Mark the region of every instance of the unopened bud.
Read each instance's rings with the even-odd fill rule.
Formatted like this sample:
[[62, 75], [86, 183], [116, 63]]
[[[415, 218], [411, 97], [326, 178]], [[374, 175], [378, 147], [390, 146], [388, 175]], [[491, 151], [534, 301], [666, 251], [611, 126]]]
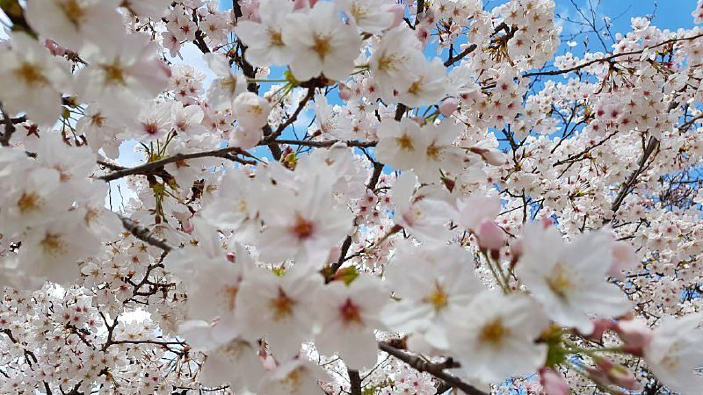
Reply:
[[458, 108], [458, 103], [457, 99], [453, 98], [448, 98], [444, 100], [443, 100], [441, 104], [439, 106], [439, 110], [442, 115], [446, 117], [447, 117], [453, 114]]
[[540, 383], [542, 386], [544, 394], [549, 395], [569, 395], [569, 386], [565, 379], [561, 374], [550, 368], [543, 368], [539, 370]]
[[494, 250], [498, 250], [504, 246], [506, 238], [503, 230], [493, 221], [485, 220], [480, 225], [477, 234], [479, 241], [479, 247], [483, 249]]
[[635, 318], [637, 319], [623, 320], [618, 322], [614, 329], [620, 336], [624, 343], [623, 350], [637, 356], [643, 356], [644, 348], [648, 345], [652, 338], [653, 334], [651, 329], [643, 319]]
[[346, 85], [340, 82], [338, 88], [338, 94], [341, 100], [346, 101], [347, 101], [351, 98], [352, 94], [352, 90]]

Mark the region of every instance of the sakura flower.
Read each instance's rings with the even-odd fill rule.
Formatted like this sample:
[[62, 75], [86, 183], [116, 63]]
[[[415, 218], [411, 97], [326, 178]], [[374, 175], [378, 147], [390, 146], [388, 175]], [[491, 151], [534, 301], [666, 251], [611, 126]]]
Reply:
[[[2, 180], [2, 184], [6, 189], [3, 195], [6, 205], [0, 213], [2, 217], [0, 228], [4, 234], [13, 235], [21, 233], [25, 228], [37, 226], [49, 220], [59, 213], [68, 209], [71, 202], [66, 188], [60, 184], [60, 173], [54, 169], [38, 168], [24, 173], [20, 178], [16, 175]], [[11, 180], [14, 185], [8, 184]]]
[[312, 338], [314, 321], [312, 306], [315, 300], [318, 288], [322, 285], [322, 276], [311, 276], [311, 270], [295, 267], [280, 276], [264, 269], [255, 270], [248, 273], [240, 285], [237, 296], [237, 308], [235, 312], [236, 319], [240, 326], [241, 333], [244, 338], [253, 341], [263, 337], [270, 346], [274, 354], [281, 360], [295, 356], [299, 351], [301, 343]]
[[523, 244], [523, 254], [516, 266], [517, 276], [527, 287], [535, 299], [539, 301], [552, 319], [562, 325], [574, 327], [583, 333], [591, 333], [594, 325], [589, 318], [590, 314], [603, 319], [621, 315], [631, 309], [626, 297], [617, 286], [606, 281], [606, 277], [612, 261], [612, 257], [609, 247], [609, 236], [603, 233], [593, 232], [576, 237], [572, 243], [566, 244], [557, 230], [551, 227], [544, 229], [539, 225], [533, 225], [525, 228]]
[[179, 331], [194, 349], [207, 352], [208, 356], [203, 366], [200, 379], [205, 385], [213, 387], [228, 383], [234, 391], [243, 392], [255, 389], [265, 372], [256, 346], [242, 339], [232, 335], [227, 336], [219, 328], [220, 323], [211, 325], [203, 321], [188, 321], [180, 326]]
[[407, 89], [399, 90], [399, 100], [406, 105], [413, 107], [418, 107], [433, 104], [437, 102], [444, 96], [447, 89], [447, 85], [446, 70], [441, 60], [436, 58], [430, 62], [426, 61], [416, 62], [411, 82]]
[[319, 290], [318, 301], [320, 332], [315, 338], [315, 343], [319, 351], [324, 354], [337, 354], [350, 369], [357, 369], [374, 367], [377, 357], [377, 345], [374, 333], [374, 329], [380, 326], [380, 311], [383, 307], [386, 296], [381, 284], [378, 280], [365, 276], [360, 276], [346, 286], [343, 281], [335, 281]]
[[201, 107], [196, 105], [192, 105], [184, 106], [179, 103], [174, 103], [171, 109], [174, 128], [178, 133], [182, 133], [191, 136], [205, 134], [207, 131], [202, 124], [204, 117], [204, 113]]
[[188, 304], [189, 308], [189, 317], [193, 319], [199, 319], [210, 321], [218, 318], [218, 327], [233, 334], [237, 333], [237, 324], [235, 318], [238, 292], [246, 272], [253, 267], [253, 263], [246, 250], [239, 246], [233, 257], [234, 262], [230, 262], [224, 259], [218, 262], [211, 262], [199, 265], [193, 277], [187, 280], [189, 292]]
[[426, 140], [423, 135], [420, 126], [415, 122], [407, 118], [404, 118], [399, 122], [387, 119], [383, 120], [379, 126], [377, 132], [379, 140], [376, 150], [376, 154], [382, 162], [401, 170], [407, 170], [414, 167], [427, 149]]
[[64, 284], [75, 279], [79, 272], [77, 264], [78, 260], [93, 255], [99, 250], [99, 240], [87, 230], [77, 212], [72, 212], [53, 218], [49, 222], [33, 228], [24, 241], [20, 253], [20, 264], [26, 273], [37, 276], [45, 277], [51, 281]]
[[382, 315], [384, 323], [392, 329], [403, 332], [420, 332], [427, 342], [436, 348], [445, 349], [449, 347], [446, 331], [446, 325], [455, 318], [458, 310], [468, 305], [483, 288], [474, 275], [470, 255], [463, 249], [457, 246], [430, 245], [424, 248], [412, 247], [407, 244], [400, 244], [386, 271], [386, 278], [399, 301], [387, 305]]
[[166, 87], [170, 76], [170, 69], [161, 61], [159, 51], [153, 43], [149, 43], [144, 36], [137, 33], [123, 36], [112, 45], [101, 48], [100, 52], [93, 53], [88, 57], [89, 65], [79, 73], [77, 84], [80, 92], [86, 99], [100, 102], [105, 110], [132, 125], [129, 120], [134, 118], [134, 114], [139, 112], [140, 107], [140, 101], [135, 99], [151, 100]]
[[247, 175], [236, 169], [224, 173], [220, 187], [213, 197], [212, 201], [206, 204], [201, 214], [208, 222], [218, 227], [225, 229], [239, 230], [244, 222], [255, 217], [256, 213], [255, 205], [252, 202], [252, 196], [251, 192], [255, 187]]
[[[314, 176], [298, 193], [282, 190], [269, 198], [275, 199], [275, 203], [267, 205], [259, 213], [264, 222], [264, 231], [255, 243], [261, 246], [276, 244], [276, 249], [264, 248], [261, 252], [261, 258], [266, 261], [273, 262], [291, 258], [295, 259], [297, 263], [320, 268], [324, 262], [330, 249], [346, 236], [352, 225], [352, 215], [347, 209], [336, 206], [329, 197], [331, 185], [325, 185], [330, 180], [324, 180], [319, 176]], [[261, 198], [260, 202], [265, 202], [267, 198]]]
[[355, 27], [341, 22], [337, 16], [334, 3], [329, 2], [319, 2], [307, 13], [298, 12], [289, 15], [284, 23], [282, 41], [293, 51], [293, 57], [290, 64], [291, 71], [297, 80], [306, 81], [321, 74], [332, 80], [343, 80], [347, 78], [353, 69], [354, 59], [358, 56], [361, 42], [359, 34]]
[[232, 110], [240, 126], [244, 128], [259, 129], [266, 125], [269, 114], [271, 110], [271, 106], [267, 100], [251, 92], [242, 92], [233, 102]]
[[495, 197], [486, 196], [479, 193], [474, 193], [467, 198], [458, 202], [459, 214], [457, 222], [466, 228], [477, 232], [483, 222], [495, 220], [499, 213], [501, 208], [501, 202], [499, 198]]
[[208, 98], [212, 105], [216, 108], [224, 106], [226, 108], [231, 106], [233, 101], [242, 93], [246, 91], [247, 87], [247, 81], [243, 74], [239, 73], [234, 73], [231, 69], [227, 60], [222, 54], [206, 54], [205, 59], [209, 67], [215, 74], [217, 78], [212, 83], [208, 91]]
[[235, 33], [247, 46], [245, 57], [252, 65], [263, 67], [274, 65], [287, 64], [293, 56], [292, 49], [284, 43], [282, 28], [286, 22], [286, 17], [292, 12], [293, 3], [287, 0], [260, 0], [259, 7], [260, 23], [248, 20], [239, 21], [235, 29]]
[[301, 359], [297, 358], [282, 363], [266, 375], [259, 388], [259, 393], [274, 395], [307, 395], [324, 394], [318, 383], [319, 380], [324, 380], [328, 377], [323, 370], [316, 365]]
[[697, 394], [703, 386], [703, 378], [698, 374], [698, 370], [703, 363], [703, 350], [700, 346], [703, 342], [703, 331], [701, 327], [702, 318], [700, 314], [693, 314], [679, 319], [669, 316], [663, 318], [660, 325], [655, 329], [651, 340], [644, 350], [644, 355], [647, 365], [658, 378], [668, 387], [672, 390], [684, 394]]
[[420, 48], [420, 43], [405, 25], [401, 25], [385, 33], [378, 45], [374, 49], [369, 64], [371, 74], [383, 98], [388, 99], [394, 98], [394, 92], [405, 92], [413, 82], [413, 73], [416, 63], [425, 61]]
[[86, 42], [90, 42], [99, 45], [109, 44], [106, 38], [120, 36], [123, 31], [119, 15], [116, 11], [118, 2], [113, 0], [28, 0], [26, 10], [28, 22], [43, 37], [52, 39], [67, 48], [77, 51], [81, 49]]
[[6, 111], [11, 114], [26, 112], [28, 117], [35, 122], [44, 125], [52, 125], [57, 119], [61, 109], [61, 97], [58, 90], [66, 87], [69, 80], [69, 73], [51, 57], [46, 49], [25, 33], [17, 32], [11, 35], [11, 49], [0, 49], [0, 78], [4, 81], [15, 81], [11, 84], [5, 84], [4, 88], [0, 90], [0, 98]]
[[395, 20], [395, 15], [393, 10], [394, 6], [392, 2], [388, 1], [366, 0], [341, 0], [336, 3], [364, 33], [378, 34], [391, 27]]
[[419, 158], [415, 162], [412, 168], [421, 181], [432, 181], [436, 179], [441, 175], [440, 170], [448, 171], [454, 173], [461, 169], [465, 155], [463, 153], [461, 149], [453, 145], [454, 142], [460, 132], [459, 128], [452, 120], [445, 120], [438, 124], [426, 124], [421, 129], [424, 142], [421, 146], [426, 147]]
[[152, 0], [147, 2], [136, 0], [122, 0], [120, 6], [126, 9], [134, 15], [152, 18], [160, 18], [166, 13], [171, 3], [169, 0]]
[[464, 374], [483, 383], [497, 383], [508, 377], [531, 374], [543, 364], [546, 357], [546, 345], [534, 343], [544, 328], [548, 325], [548, 321], [537, 305], [527, 297], [516, 294], [505, 296], [493, 291], [487, 290], [476, 296], [470, 304], [459, 315], [472, 318], [467, 320], [455, 319], [449, 322], [447, 331], [452, 352], [461, 363]]
[[172, 116], [172, 112], [170, 103], [155, 103], [149, 106], [145, 106], [140, 113], [137, 120], [139, 126], [133, 130], [128, 129], [127, 133], [131, 134], [141, 141], [151, 141], [161, 139], [165, 139], [173, 129]]
[[420, 192], [415, 193], [415, 186], [417, 182], [417, 176], [411, 172], [405, 172], [397, 179], [393, 187], [391, 199], [396, 209], [394, 221], [421, 241], [427, 241], [444, 242], [448, 239], [450, 234], [445, 225], [453, 215], [453, 208], [443, 201], [426, 197]]

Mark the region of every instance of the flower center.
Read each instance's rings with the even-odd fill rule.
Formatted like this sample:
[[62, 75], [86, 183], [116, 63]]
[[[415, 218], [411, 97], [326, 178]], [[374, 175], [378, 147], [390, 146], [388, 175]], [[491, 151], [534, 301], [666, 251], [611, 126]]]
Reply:
[[267, 32], [269, 36], [269, 42], [271, 46], [284, 46], [284, 44], [282, 38], [282, 33], [279, 31], [269, 28]]
[[64, 246], [62, 242], [61, 238], [58, 234], [47, 233], [44, 238], [40, 243], [44, 251], [48, 254], [52, 255], [56, 255], [64, 251]]
[[158, 127], [155, 122], [151, 122], [149, 123], [144, 123], [143, 126], [145, 132], [150, 135], [154, 135], [158, 133]]
[[434, 308], [437, 312], [444, 309], [448, 304], [448, 295], [439, 282], [435, 280], [434, 288], [432, 292], [427, 296], [425, 297], [424, 301], [433, 305]]
[[568, 290], [573, 288], [574, 284], [571, 279], [565, 265], [562, 263], [557, 263], [550, 277], [546, 279], [547, 284], [550, 290], [563, 299], [566, 299]]
[[116, 84], [125, 85], [124, 71], [119, 61], [117, 59], [114, 63], [110, 64], [102, 64], [101, 66], [105, 74], [105, 82], [108, 84]]
[[431, 144], [427, 149], [426, 153], [428, 157], [429, 157], [434, 160], [438, 160], [441, 152], [440, 148], [433, 144]]
[[414, 146], [411, 138], [406, 134], [405, 134], [400, 137], [395, 138], [398, 145], [401, 149], [409, 151], [414, 150]]
[[15, 75], [21, 80], [25, 81], [26, 85], [44, 85], [48, 82], [41, 72], [41, 69], [35, 65], [27, 62], [23, 62], [21, 66], [14, 71]]
[[294, 225], [290, 227], [290, 230], [298, 239], [303, 240], [311, 237], [314, 231], [314, 224], [311, 222], [305, 219], [297, 213], [296, 218]]
[[60, 4], [60, 6], [66, 17], [74, 26], [78, 27], [84, 19], [86, 14], [84, 9], [81, 6], [77, 0], [68, 0]]
[[278, 321], [286, 318], [292, 315], [292, 311], [295, 301], [288, 297], [288, 295], [279, 286], [277, 298], [271, 299], [269, 306], [273, 311], [274, 315], [274, 321]]
[[489, 343], [495, 346], [500, 344], [510, 333], [509, 329], [505, 328], [503, 325], [502, 320], [499, 318], [490, 322], [483, 327], [480, 332], [479, 339], [481, 343]]
[[313, 39], [314, 43], [311, 49], [323, 60], [329, 53], [331, 51], [330, 38], [325, 36], [315, 35]]
[[24, 214], [39, 209], [40, 203], [40, 197], [34, 192], [24, 192], [17, 201], [17, 205], [21, 213]]
[[350, 298], [347, 298], [344, 304], [340, 308], [340, 314], [345, 324], [356, 323], [360, 323], [362, 322], [360, 314], [360, 310], [358, 305], [354, 304]]

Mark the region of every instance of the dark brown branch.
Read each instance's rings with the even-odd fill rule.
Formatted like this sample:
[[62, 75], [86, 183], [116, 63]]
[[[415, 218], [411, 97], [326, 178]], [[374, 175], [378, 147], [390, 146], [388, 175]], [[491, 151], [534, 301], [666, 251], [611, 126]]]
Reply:
[[5, 112], [4, 108], [0, 102], [0, 113], [2, 114], [5, 127], [4, 133], [0, 137], [0, 145], [7, 147], [12, 136], [16, 129], [14, 120]]
[[637, 178], [644, 169], [648, 159], [659, 146], [659, 140], [654, 137], [650, 137], [649, 141], [638, 163], [638, 167], [628, 178], [622, 185], [618, 194], [611, 207], [613, 215], [617, 212], [625, 198], [631, 191], [631, 189], [635, 183]]
[[640, 54], [647, 50], [674, 43], [681, 41], [691, 41], [703, 37], [703, 33], [689, 37], [669, 39], [658, 44], [643, 48], [639, 50], [620, 53], [605, 57], [591, 60], [572, 67], [567, 69], [527, 73], [523, 74], [523, 77], [542, 76], [551, 76], [565, 74], [590, 66], [590, 65], [602, 62], [609, 62], [617, 58], [627, 56]]
[[471, 44], [461, 52], [455, 56], [450, 56], [444, 63], [444, 67], [448, 67], [459, 61], [471, 53], [477, 48], [477, 44]]
[[449, 359], [442, 363], [431, 363], [420, 357], [409, 353], [384, 342], [378, 342], [379, 349], [387, 353], [404, 362], [420, 372], [425, 372], [437, 378], [442, 380], [452, 387], [457, 388], [469, 395], [487, 395], [486, 393], [466, 383], [459, 378], [451, 374], [444, 372], [444, 369], [460, 367], [460, 365], [451, 359]]
[[294, 112], [285, 122], [278, 126], [276, 130], [265, 138], [263, 142], [267, 144], [277, 139], [283, 132], [286, 128], [295, 122], [305, 106], [314, 96], [315, 87], [309, 87], [306, 96], [299, 102], [298, 106]]
[[122, 222], [124, 228], [127, 230], [138, 239], [143, 241], [150, 245], [154, 246], [161, 249], [166, 253], [170, 252], [172, 248], [165, 240], [155, 237], [149, 229], [141, 226], [136, 223], [132, 220], [126, 217], [119, 216]]
[[421, 17], [425, 10], [425, 1], [423, 0], [418, 0], [417, 3], [417, 8], [415, 22], [415, 27], [419, 24]]
[[620, 131], [616, 130], [597, 143], [576, 154], [571, 155], [565, 159], [557, 161], [553, 165], [553, 167], [580, 160], [581, 158], [595, 148], [599, 147], [606, 142], [612, 137]]
[[356, 370], [352, 370], [348, 369], [348, 373], [350, 382], [350, 389], [351, 395], [362, 395], [361, 383], [361, 379], [358, 371]]
[[122, 169], [98, 178], [107, 181], [112, 181], [130, 175], [149, 175], [162, 171], [165, 165], [191, 159], [210, 157], [219, 157], [231, 160], [244, 164], [255, 164], [255, 162], [245, 160], [228, 154], [234, 153], [249, 156], [249, 154], [237, 147], [226, 147], [221, 149], [185, 154], [179, 153], [169, 157], [142, 165], [130, 168]]

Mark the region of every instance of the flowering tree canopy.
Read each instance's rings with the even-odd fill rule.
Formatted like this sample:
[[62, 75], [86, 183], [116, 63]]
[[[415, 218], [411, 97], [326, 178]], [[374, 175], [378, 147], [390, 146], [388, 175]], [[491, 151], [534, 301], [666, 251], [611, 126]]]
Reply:
[[[703, 28], [661, 30], [647, 18], [632, 18], [630, 32], [605, 39], [586, 9], [580, 14], [603, 46], [564, 51], [553, 0], [510, 0], [483, 4], [481, 0], [233, 0], [226, 10], [215, 0], [0, 0], [5, 33], [0, 44], [0, 281], [0, 394], [93, 394], [434, 394], [703, 393], [703, 271]], [[703, 22], [703, 0], [692, 13], [695, 24]]]

